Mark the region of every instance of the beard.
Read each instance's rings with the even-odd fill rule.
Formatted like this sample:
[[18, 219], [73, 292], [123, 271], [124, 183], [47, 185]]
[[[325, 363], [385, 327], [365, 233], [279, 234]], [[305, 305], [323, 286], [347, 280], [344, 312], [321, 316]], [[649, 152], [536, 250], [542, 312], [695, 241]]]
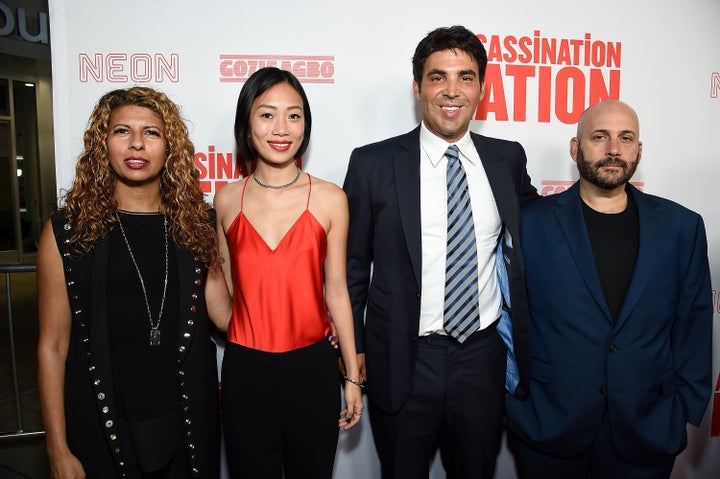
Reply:
[[[609, 156], [593, 164], [585, 160], [582, 148], [579, 144], [576, 161], [580, 177], [592, 184], [602, 189], [611, 190], [623, 185], [627, 183], [635, 173], [639, 160], [639, 154], [633, 162], [628, 162], [619, 158]], [[599, 169], [606, 166], [613, 166], [622, 168], [622, 175], [603, 175]]]

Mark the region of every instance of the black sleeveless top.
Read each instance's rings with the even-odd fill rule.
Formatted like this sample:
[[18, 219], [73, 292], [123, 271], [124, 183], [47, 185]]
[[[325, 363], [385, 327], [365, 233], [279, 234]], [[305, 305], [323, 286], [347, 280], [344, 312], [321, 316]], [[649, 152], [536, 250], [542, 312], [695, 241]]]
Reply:
[[[73, 255], [67, 246], [75, 231], [72, 221], [62, 212], [53, 216], [53, 231], [62, 257], [73, 320], [65, 369], [65, 413], [69, 446], [91, 477], [113, 478], [138, 477], [138, 470], [173, 479], [188, 477], [215, 478], [220, 477], [217, 359], [215, 346], [212, 340], [204, 293], [207, 267], [170, 239], [169, 249], [169, 282], [161, 329], [161, 347], [149, 346], [150, 327], [140, 284], [119, 228], [98, 240], [89, 254]], [[156, 320], [165, 272], [163, 222], [162, 215], [134, 218], [121, 213], [122, 221], [147, 286], [151, 308]], [[163, 473], [170, 466], [173, 472]]]
[[[129, 455], [135, 457], [141, 470], [145, 472], [155, 471], [167, 464], [179, 450], [184, 449], [177, 362], [179, 320], [178, 301], [178, 268], [172, 241], [168, 236], [168, 282], [160, 325], [160, 341], [158, 345], [150, 345], [150, 321], [140, 280], [119, 227], [110, 234], [107, 289], [107, 312], [111, 363], [121, 430], [134, 449]], [[120, 219], [144, 282], [153, 323], [157, 325], [165, 281], [165, 237], [162, 214], [132, 214], [119, 212]]]
[[[139, 277], [119, 228], [111, 232], [108, 265], [107, 298], [109, 335], [113, 373], [120, 412], [123, 417], [130, 420], [153, 418], [179, 408], [179, 391], [177, 383], [178, 287], [177, 281], [178, 273], [172, 242], [168, 248], [168, 283], [162, 319], [160, 325], [161, 337], [160, 346], [150, 346], [150, 323]], [[143, 278], [154, 324], [157, 324], [163, 290], [165, 270], [165, 252], [163, 214], [134, 214], [118, 213], [129, 243]]]

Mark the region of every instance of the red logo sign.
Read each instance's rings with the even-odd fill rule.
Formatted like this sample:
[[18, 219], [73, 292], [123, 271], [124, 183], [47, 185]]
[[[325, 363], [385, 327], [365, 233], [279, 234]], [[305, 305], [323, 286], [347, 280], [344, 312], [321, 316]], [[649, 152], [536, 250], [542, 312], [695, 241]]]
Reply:
[[537, 122], [546, 123], [556, 120], [566, 124], [574, 124], [586, 108], [600, 101], [608, 99], [620, 99], [620, 87], [621, 43], [594, 39], [590, 33], [585, 33], [583, 38], [559, 38], [542, 36], [540, 30], [535, 30], [532, 35], [490, 35], [478, 34], [478, 38], [485, 44], [488, 52], [488, 63], [485, 82], [485, 95], [477, 110], [476, 119], [485, 121], [491, 113], [496, 121], [524, 122], [534, 118]]
[[201, 188], [205, 194], [213, 194], [223, 186], [242, 177], [247, 176], [248, 173], [245, 161], [241, 160], [232, 152], [215, 152], [215, 145], [209, 145], [207, 152], [199, 151], [195, 153], [194, 160], [195, 164], [199, 171]]
[[[546, 196], [563, 192], [572, 186], [576, 181], [558, 180], [542, 180], [541, 182], [540, 193], [542, 196]], [[629, 182], [639, 190], [642, 191], [644, 190], [644, 182]]]
[[554, 180], [542, 180], [541, 184], [540, 193], [542, 196], [546, 196], [562, 192], [566, 190], [573, 185], [576, 181]]
[[180, 67], [179, 54], [143, 53], [80, 53], [78, 57], [79, 81], [85, 83], [92, 81], [99, 83], [107, 81], [113, 83], [125, 83], [129, 82], [138, 83], [162, 83], [166, 81], [177, 83], [180, 79]]
[[[199, 172], [200, 183], [203, 193], [207, 194], [214, 194], [222, 187], [231, 182], [247, 176], [254, 170], [254, 162], [251, 166], [245, 161], [243, 157], [232, 152], [224, 152], [216, 151], [216, 145], [209, 145], [206, 151], [196, 151], [194, 158], [195, 165]], [[303, 166], [302, 157], [295, 162], [300, 169]]]
[[715, 437], [720, 436], [720, 376], [719, 374], [715, 388], [715, 391], [713, 395], [712, 408], [711, 431], [711, 436]]
[[220, 82], [244, 82], [258, 69], [266, 67], [276, 67], [291, 72], [303, 83], [313, 83], [330, 84], [334, 83], [334, 56], [305, 56], [283, 55], [246, 55], [220, 54], [219, 75]]

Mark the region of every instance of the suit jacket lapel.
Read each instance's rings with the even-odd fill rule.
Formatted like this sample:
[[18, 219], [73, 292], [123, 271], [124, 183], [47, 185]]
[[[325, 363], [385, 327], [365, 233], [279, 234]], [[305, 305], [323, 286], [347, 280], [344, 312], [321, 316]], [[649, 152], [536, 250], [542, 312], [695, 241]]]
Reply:
[[400, 220], [404, 231], [406, 243], [418, 288], [421, 286], [422, 260], [421, 243], [420, 197], [420, 149], [419, 138], [420, 126], [409, 133], [398, 138], [397, 149], [393, 156], [393, 166]]
[[555, 205], [555, 217], [564, 236], [569, 250], [585, 283], [588, 290], [595, 300], [598, 306], [609, 321], [613, 320], [603, 292], [595, 265], [594, 258], [580, 202], [579, 183], [576, 182], [565, 194], [558, 195]]
[[627, 191], [633, 195], [638, 211], [639, 231], [639, 241], [638, 256], [632, 279], [624, 300], [623, 306], [618, 317], [617, 326], [620, 327], [627, 319], [640, 298], [645, 288], [652, 277], [652, 273], [655, 269], [655, 265], [658, 259], [654, 252], [658, 250], [657, 244], [662, 235], [662, 221], [657, 213], [655, 204], [650, 197], [641, 193], [630, 184]]

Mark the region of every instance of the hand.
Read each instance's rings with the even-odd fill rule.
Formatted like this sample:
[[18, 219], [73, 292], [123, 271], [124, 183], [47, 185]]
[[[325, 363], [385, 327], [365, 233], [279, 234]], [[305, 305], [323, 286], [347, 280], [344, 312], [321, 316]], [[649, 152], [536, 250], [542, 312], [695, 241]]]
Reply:
[[[358, 365], [359, 373], [359, 381], [364, 384], [366, 382], [367, 378], [365, 364], [365, 353], [360, 353], [356, 355]], [[341, 356], [338, 359], [338, 364], [341, 376], [346, 376], [347, 374], [344, 361]]]
[[55, 458], [51, 458], [50, 462], [51, 470], [51, 477], [54, 479], [85, 479], [86, 475], [81, 463], [74, 455], [68, 451], [68, 452], [60, 457]]
[[338, 423], [340, 429], [347, 430], [356, 425], [360, 421], [364, 408], [361, 388], [353, 383], [346, 381], [344, 389], [345, 393], [345, 400], [347, 407], [341, 411]]
[[332, 319], [332, 317], [328, 316], [328, 320], [329, 320], [331, 326], [331, 330], [330, 334], [327, 338], [331, 345], [336, 349], [338, 349], [339, 341], [336, 327]]
[[357, 362], [359, 370], [359, 381], [364, 384], [367, 380], [366, 368], [365, 359], [365, 353], [358, 353], [357, 356]]

